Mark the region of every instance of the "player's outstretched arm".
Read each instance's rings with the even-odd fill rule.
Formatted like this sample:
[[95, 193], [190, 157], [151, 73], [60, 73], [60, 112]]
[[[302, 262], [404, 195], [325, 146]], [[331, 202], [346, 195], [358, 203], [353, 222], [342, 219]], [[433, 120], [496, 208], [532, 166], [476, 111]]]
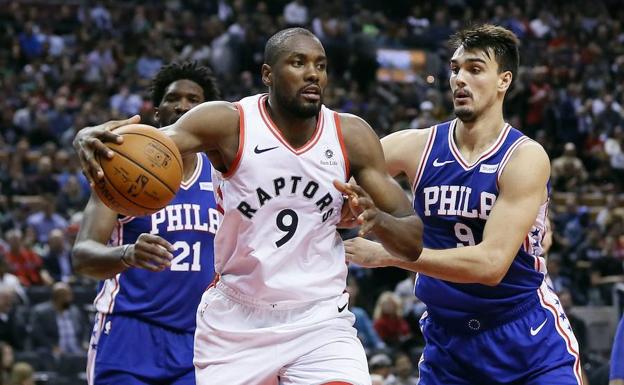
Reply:
[[129, 267], [138, 267], [153, 271], [160, 271], [170, 265], [172, 246], [164, 239], [155, 235], [142, 234], [134, 245], [130, 244], [117, 246], [108, 246], [107, 243], [117, 221], [117, 213], [111, 210], [100, 201], [96, 194], [92, 194], [84, 212], [83, 219], [72, 252], [72, 260], [74, 268], [78, 273], [98, 279], [106, 279], [111, 278]]
[[352, 174], [358, 185], [335, 182], [336, 187], [349, 197], [351, 206], [358, 215], [358, 220], [360, 224], [360, 236], [370, 232], [374, 233], [386, 248], [398, 257], [407, 261], [415, 261], [420, 255], [422, 248], [422, 221], [415, 214], [412, 206], [403, 190], [398, 184], [387, 172], [382, 148], [377, 136], [368, 124], [356, 116], [341, 113], [341, 124]]
[[457, 283], [477, 283], [495, 286], [503, 279], [535, 220], [539, 207], [547, 200], [546, 184], [550, 174], [550, 165], [548, 157], [543, 148], [536, 143], [530, 142], [519, 147], [511, 158], [501, 176], [499, 183], [500, 194], [486, 222], [482, 242], [472, 246], [440, 250], [424, 249], [419, 260], [415, 262], [407, 262], [395, 257], [373, 242], [362, 240], [347, 242], [345, 246], [348, 259], [369, 267], [395, 266], [422, 273], [437, 278]]
[[[182, 155], [195, 152], [217, 150], [228, 153], [221, 155], [228, 159], [234, 159], [235, 155], [228, 154], [231, 152], [235, 153], [238, 147], [239, 117], [238, 109], [232, 103], [217, 101], [200, 104], [185, 114], [173, 124], [163, 128], [164, 132], [172, 138]], [[78, 131], [74, 140], [73, 145], [79, 157], [83, 171], [91, 183], [104, 177], [103, 171], [96, 159], [96, 154], [109, 158], [113, 157], [114, 153], [108, 149], [105, 142], [123, 143], [123, 137], [114, 133], [113, 129], [129, 124], [140, 123], [138, 115], [125, 120], [107, 122], [97, 126], [84, 128]]]

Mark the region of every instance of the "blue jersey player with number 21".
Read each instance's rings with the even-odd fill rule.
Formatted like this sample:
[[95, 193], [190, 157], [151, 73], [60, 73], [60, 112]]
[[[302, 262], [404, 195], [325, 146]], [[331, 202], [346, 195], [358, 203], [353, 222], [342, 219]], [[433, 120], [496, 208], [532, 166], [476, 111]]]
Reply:
[[[112, 211], [99, 200], [96, 194], [91, 195], [73, 252], [74, 265], [80, 273], [103, 280], [94, 303], [97, 313], [88, 355], [87, 374], [89, 385], [142, 385], [157, 384], [194, 385], [193, 345], [196, 326], [196, 311], [202, 295], [214, 277], [214, 260], [213, 243], [219, 219], [211, 177], [211, 165], [206, 155], [192, 153], [183, 157], [183, 181], [174, 199], [163, 209], [149, 216], [141, 217], [123, 217]], [[161, 126], [172, 124], [193, 107], [205, 101], [219, 99], [219, 92], [209, 69], [189, 62], [164, 66], [153, 80], [152, 97], [156, 109], [155, 117]], [[139, 121], [135, 117], [124, 121], [114, 121], [103, 124], [106, 130]]]
[[424, 224], [424, 249], [418, 261], [409, 261], [385, 250], [382, 245], [358, 237], [345, 243], [347, 257], [352, 261], [368, 267], [397, 266], [419, 273], [415, 285], [415, 293], [429, 308], [421, 320], [426, 345], [419, 364], [421, 385], [492, 385], [496, 384], [539, 385], [569, 385], [582, 383], [578, 344], [557, 297], [544, 283], [545, 263], [541, 257], [549, 190], [550, 161], [543, 147], [503, 121], [503, 100], [518, 69], [518, 40], [512, 32], [498, 26], [482, 25], [459, 32], [452, 39], [455, 50], [450, 62], [450, 81], [456, 119], [426, 129], [399, 131], [382, 140], [388, 170], [391, 175], [406, 174], [411, 181], [414, 195], [414, 207]]

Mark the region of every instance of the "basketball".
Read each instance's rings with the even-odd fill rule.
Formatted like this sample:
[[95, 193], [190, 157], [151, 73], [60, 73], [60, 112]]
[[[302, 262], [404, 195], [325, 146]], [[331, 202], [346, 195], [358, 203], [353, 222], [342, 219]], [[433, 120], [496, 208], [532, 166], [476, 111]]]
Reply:
[[132, 124], [114, 129], [115, 133], [123, 136], [123, 144], [105, 143], [115, 154], [111, 159], [97, 155], [104, 174], [103, 178], [96, 182], [95, 190], [99, 198], [111, 209], [126, 216], [144, 216], [157, 212], [168, 204], [178, 191], [183, 176], [182, 159], [180, 153], [175, 144], [169, 137], [154, 127], [141, 124]]

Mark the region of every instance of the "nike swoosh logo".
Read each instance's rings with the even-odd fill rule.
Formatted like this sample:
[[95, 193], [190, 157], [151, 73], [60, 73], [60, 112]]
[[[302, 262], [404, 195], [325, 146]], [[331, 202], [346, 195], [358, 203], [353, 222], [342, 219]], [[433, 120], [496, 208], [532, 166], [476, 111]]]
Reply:
[[342, 312], [347, 306], [349, 304], [345, 304], [345, 305], [341, 307], [339, 305], [338, 308], [338, 312]]
[[534, 330], [532, 326], [530, 329], [530, 334], [533, 336], [537, 335], [545, 325], [548, 319], [545, 319], [542, 324], [535, 329]]
[[433, 163], [433, 166], [436, 167], [440, 167], [454, 162], [454, 160], [448, 160], [441, 162], [436, 158]]
[[257, 148], [259, 147], [257, 145], [254, 149], [254, 153], [258, 154], [278, 148], [278, 146], [272, 147], [261, 149]]

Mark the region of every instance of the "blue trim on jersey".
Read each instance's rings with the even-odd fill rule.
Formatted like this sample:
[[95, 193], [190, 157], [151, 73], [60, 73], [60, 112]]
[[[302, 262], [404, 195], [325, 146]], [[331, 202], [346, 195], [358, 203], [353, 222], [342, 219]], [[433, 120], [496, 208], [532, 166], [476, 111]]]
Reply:
[[190, 186], [182, 185], [174, 199], [162, 210], [149, 216], [132, 218], [127, 224], [120, 220], [120, 239], [123, 244], [133, 244], [141, 233], [151, 233], [162, 237], [170, 242], [175, 248], [171, 267], [161, 272], [152, 272], [138, 268], [131, 268], [121, 273], [119, 280], [119, 291], [115, 298], [111, 314], [121, 314], [139, 318], [147, 322], [171, 329], [194, 332], [196, 311], [203, 293], [214, 277], [214, 255], [213, 242], [219, 219], [212, 187], [210, 163], [206, 155], [201, 153], [202, 168], [200, 174]]
[[[424, 223], [423, 240], [425, 249], [445, 249], [481, 243], [487, 217], [499, 193], [497, 181], [505, 156], [516, 142], [525, 138], [523, 134], [517, 130], [506, 126], [503, 130], [505, 134], [499, 138], [496, 144], [474, 164], [468, 165], [452, 148], [453, 135], [451, 121], [438, 125], [429, 155], [425, 157], [424, 169], [414, 191], [414, 209]], [[495, 287], [478, 284], [463, 284], [453, 283], [419, 274], [415, 287], [415, 294], [427, 305], [429, 312], [437, 318], [461, 320], [472, 314], [503, 313], [536, 297], [544, 276], [535, 269], [535, 257], [520, 248], [502, 282]]]

